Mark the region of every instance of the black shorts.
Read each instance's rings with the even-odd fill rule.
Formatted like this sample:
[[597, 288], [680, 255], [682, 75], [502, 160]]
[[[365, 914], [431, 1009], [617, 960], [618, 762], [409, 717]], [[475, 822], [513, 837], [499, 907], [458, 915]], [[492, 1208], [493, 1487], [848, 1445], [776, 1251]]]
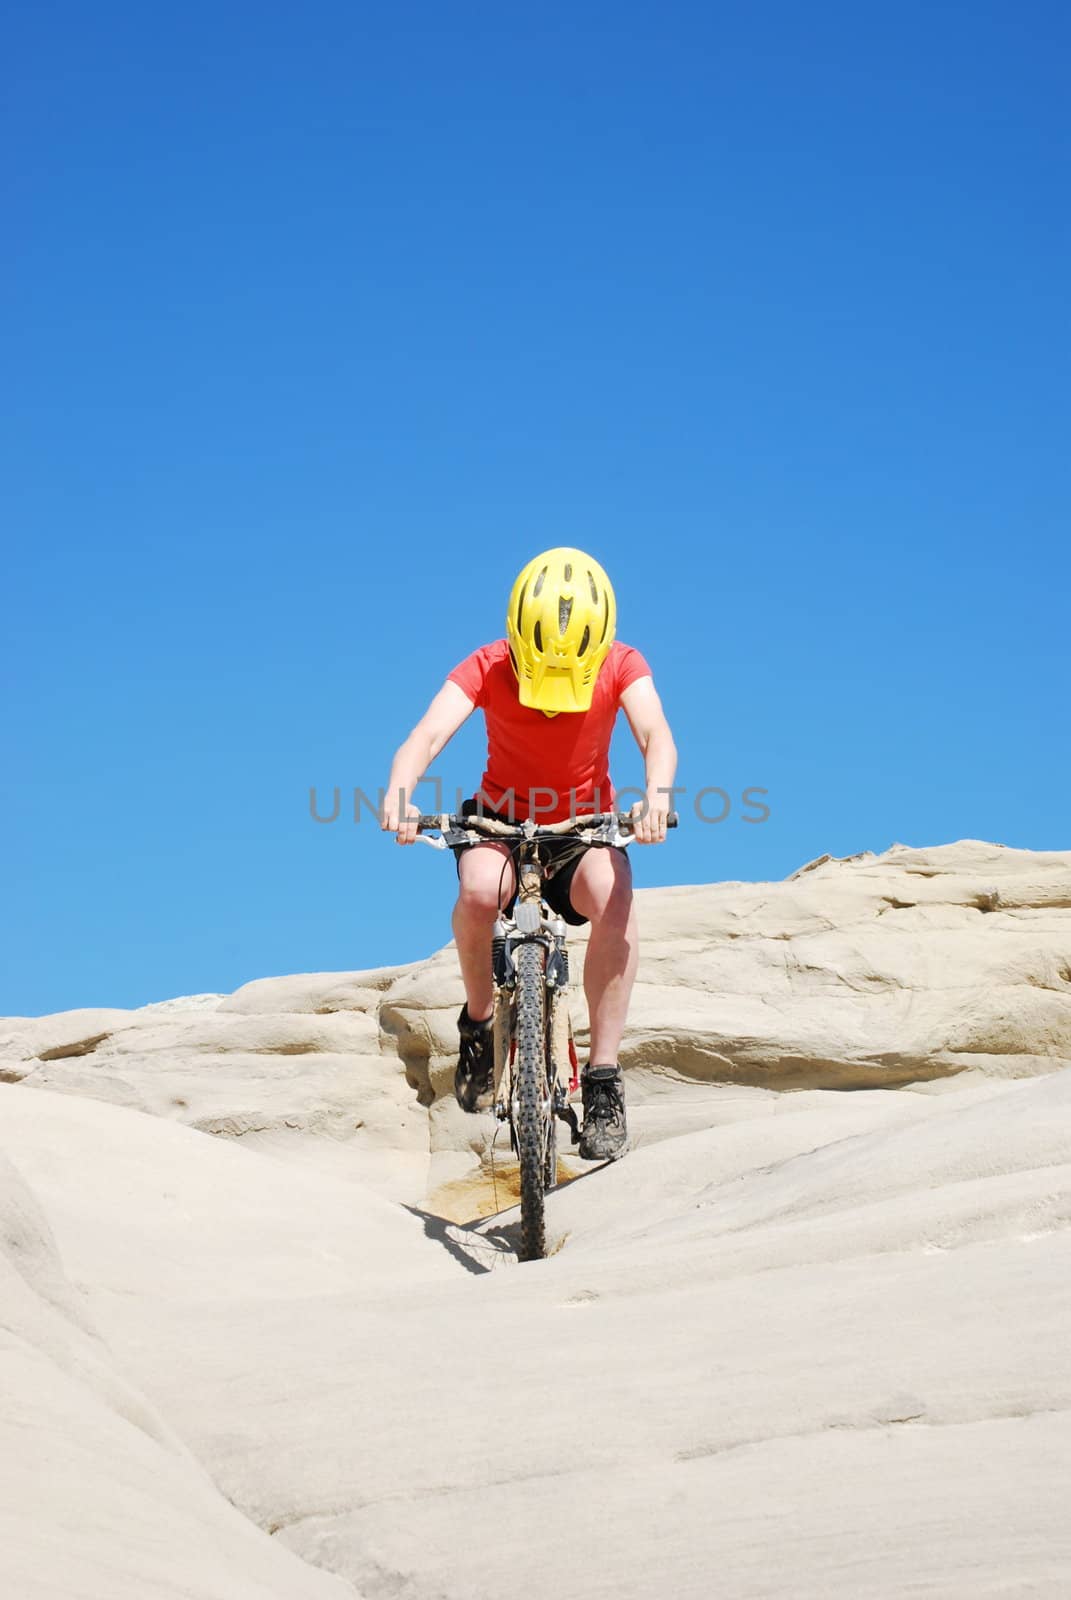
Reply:
[[[550, 876], [543, 876], [542, 895], [548, 906], [572, 926], [584, 926], [589, 920], [575, 909], [570, 898], [572, 880], [583, 856], [591, 849], [618, 849], [613, 846], [585, 844], [570, 836], [549, 837], [539, 841], [540, 851], [550, 870]], [[462, 816], [475, 815], [479, 807], [475, 798], [464, 801], [462, 808]], [[514, 821], [510, 817], [496, 813], [484, 807], [482, 813], [485, 817], [506, 822]], [[461, 845], [452, 847], [460, 875], [460, 858], [463, 851], [477, 846]], [[504, 909], [507, 915], [512, 913], [516, 898], [515, 893]], [[625, 850], [619, 850], [620, 855], [625, 855]]]

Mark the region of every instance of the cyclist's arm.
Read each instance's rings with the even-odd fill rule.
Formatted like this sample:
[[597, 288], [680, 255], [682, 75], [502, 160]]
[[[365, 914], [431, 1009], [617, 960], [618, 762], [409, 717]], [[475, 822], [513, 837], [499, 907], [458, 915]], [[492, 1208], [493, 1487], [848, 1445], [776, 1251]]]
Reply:
[[397, 832], [399, 843], [412, 843], [416, 836], [416, 821], [420, 809], [412, 803], [411, 796], [430, 764], [475, 709], [474, 704], [456, 682], [447, 680], [431, 702], [423, 716], [395, 754], [384, 800], [382, 827], [384, 831]]
[[636, 820], [634, 833], [637, 844], [659, 842], [666, 837], [666, 818], [672, 807], [672, 789], [676, 772], [677, 752], [671, 731], [652, 677], [647, 674], [631, 683], [621, 694], [620, 702], [644, 759], [647, 797], [646, 814], [642, 805], [632, 807]]

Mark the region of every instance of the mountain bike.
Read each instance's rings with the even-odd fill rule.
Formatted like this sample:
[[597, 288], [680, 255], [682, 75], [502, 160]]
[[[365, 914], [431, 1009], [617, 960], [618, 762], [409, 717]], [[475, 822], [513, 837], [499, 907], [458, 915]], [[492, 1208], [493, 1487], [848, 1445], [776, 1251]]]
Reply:
[[440, 849], [472, 846], [489, 839], [510, 843], [517, 888], [511, 915], [500, 912], [492, 931], [494, 1070], [492, 1108], [498, 1120], [509, 1124], [511, 1144], [520, 1165], [521, 1261], [540, 1259], [546, 1254], [544, 1197], [557, 1183], [557, 1121], [568, 1124], [573, 1145], [580, 1141], [579, 1123], [568, 1096], [579, 1088], [579, 1071], [568, 1006], [569, 970], [565, 921], [543, 902], [542, 886], [549, 863], [540, 842], [574, 834], [578, 849], [586, 845], [624, 848], [633, 841], [633, 817], [613, 811], [541, 825], [528, 821], [512, 824], [487, 816], [421, 815], [417, 829], [424, 842]]

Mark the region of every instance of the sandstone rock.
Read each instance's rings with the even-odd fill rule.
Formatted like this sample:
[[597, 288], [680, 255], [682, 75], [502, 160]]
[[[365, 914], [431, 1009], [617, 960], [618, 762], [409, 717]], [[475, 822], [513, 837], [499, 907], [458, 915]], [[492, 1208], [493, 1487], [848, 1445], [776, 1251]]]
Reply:
[[[971, 841], [925, 850], [898, 845], [883, 854], [812, 862], [781, 884], [715, 884], [639, 892], [642, 963], [621, 1058], [633, 1083], [732, 1084], [778, 1089], [893, 1087], [974, 1072], [1011, 1079], [1045, 1073], [1071, 1062], [1071, 852], [1031, 852]], [[431, 1160], [450, 1152], [486, 1157], [492, 1127], [450, 1115], [457, 1015], [464, 995], [451, 946], [409, 966], [257, 980], [227, 997], [199, 996], [129, 1012], [79, 1012], [41, 1019], [11, 1019], [0, 1032], [0, 1078], [109, 1099], [311, 1160], [306, 1133], [325, 1135], [324, 1162], [340, 1171], [339, 1142], [352, 1141], [356, 1170], [400, 1199], [425, 1193]], [[580, 1048], [586, 1044], [586, 1012], [579, 980], [571, 1000]], [[570, 938], [574, 976], [582, 979], [585, 935]], [[446, 1113], [427, 1119], [426, 1108], [445, 1102]]]
[[115, 1032], [131, 1025], [136, 1014], [125, 1010], [89, 1008], [65, 1012], [43, 1017], [14, 1017], [0, 1020], [0, 1081], [15, 1081], [34, 1069], [40, 1061], [74, 1058], [92, 1053]]
[[[547, 1200], [551, 1259], [517, 1268], [513, 1168], [492, 1119], [464, 1117], [450, 1093], [460, 983], [450, 947], [412, 966], [259, 980], [228, 996], [194, 996], [126, 1012], [80, 1012], [0, 1024], [0, 1086], [0, 1306], [0, 1590], [23, 1600], [401, 1596], [406, 1600], [498, 1600], [500, 1594], [742, 1600], [787, 1593], [802, 1600], [1064, 1596], [1071, 1586], [1063, 1465], [1071, 1449], [1067, 1332], [1071, 1287], [1071, 856], [967, 842], [810, 863], [784, 883], [699, 886], [641, 892], [643, 961], [624, 1051], [634, 1146], [626, 1161], [561, 1188]], [[582, 974], [585, 938], [571, 940], [575, 972]]]
[[[68, 1600], [75, 1595], [111, 1600], [181, 1600], [219, 1600], [242, 1594], [262, 1600], [343, 1600], [354, 1595], [349, 1585], [301, 1562], [232, 1508], [158, 1413], [120, 1373], [96, 1329], [86, 1297], [66, 1276], [45, 1213], [15, 1167], [0, 1153], [0, 1299], [4, 1327], [0, 1359], [0, 1592], [19, 1600]], [[47, 1110], [49, 1096], [35, 1094], [32, 1121]], [[92, 1187], [98, 1177], [82, 1166], [81, 1180]], [[109, 1118], [122, 1114], [99, 1107]], [[5, 1087], [9, 1097], [25, 1092]]]
[[[556, 1254], [543, 1264], [510, 1267], [510, 1214], [461, 1230], [386, 1203], [362, 1187], [129, 1111], [21, 1087], [0, 1087], [0, 1140], [34, 1190], [125, 1387], [205, 1466], [218, 1491], [273, 1541], [367, 1593], [431, 1600], [496, 1600], [502, 1594], [709, 1596], [738, 1600], [786, 1592], [819, 1600], [897, 1600], [902, 1594], [1062, 1596], [1071, 1575], [1061, 1464], [1071, 1446], [1066, 1330], [1071, 1304], [1071, 1074], [1010, 1082], [971, 1073], [931, 1092], [795, 1093], [649, 1079], [638, 1122], [665, 1100], [706, 1105], [709, 1126], [662, 1136], [549, 1199]], [[110, 1476], [115, 1445], [93, 1435], [95, 1471], [87, 1504], [72, 1494], [63, 1541], [54, 1535], [61, 1499], [39, 1492], [0, 1545], [0, 1575], [93, 1546], [102, 1525], [130, 1565], [130, 1586], [97, 1594], [157, 1593], [136, 1516], [126, 1546], [120, 1528], [133, 1485]], [[139, 1493], [185, 1512], [187, 1488], [154, 1479], [138, 1456]], [[305, 1595], [306, 1588], [255, 1588], [251, 1555], [228, 1592]], [[32, 1390], [28, 1423], [43, 1430], [52, 1414]], [[220, 1546], [191, 1533], [195, 1553]]]
[[308, 974], [254, 980], [223, 999], [220, 1008], [223, 1012], [284, 1014], [289, 1013], [327, 1015], [338, 1012], [353, 1011], [375, 1014], [381, 996], [394, 980], [409, 970], [404, 967], [387, 967], [354, 974]]

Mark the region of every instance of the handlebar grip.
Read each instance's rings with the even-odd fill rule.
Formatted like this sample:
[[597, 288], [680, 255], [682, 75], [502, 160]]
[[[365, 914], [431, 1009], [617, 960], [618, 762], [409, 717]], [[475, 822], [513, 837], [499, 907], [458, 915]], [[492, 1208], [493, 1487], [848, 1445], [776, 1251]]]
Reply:
[[429, 815], [421, 814], [417, 822], [418, 831], [423, 831], [440, 828], [442, 824], [442, 816], [435, 814]]

